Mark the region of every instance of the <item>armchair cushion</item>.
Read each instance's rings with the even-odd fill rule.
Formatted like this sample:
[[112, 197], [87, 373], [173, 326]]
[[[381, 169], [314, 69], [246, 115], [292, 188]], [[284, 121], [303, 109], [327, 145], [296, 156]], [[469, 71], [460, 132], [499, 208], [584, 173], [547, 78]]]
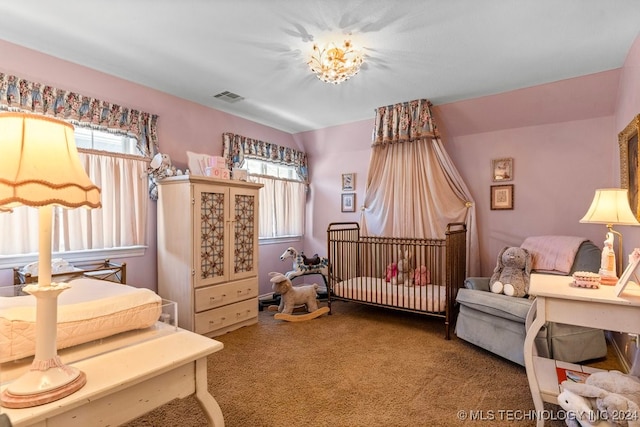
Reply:
[[483, 291], [490, 292], [490, 287], [489, 285], [490, 281], [490, 277], [470, 277], [465, 279], [464, 286], [468, 289]]
[[467, 289], [459, 289], [457, 297], [458, 303], [489, 315], [504, 318], [524, 325], [527, 314], [532, 304], [532, 300], [525, 298], [516, 298], [502, 294], [497, 294]]

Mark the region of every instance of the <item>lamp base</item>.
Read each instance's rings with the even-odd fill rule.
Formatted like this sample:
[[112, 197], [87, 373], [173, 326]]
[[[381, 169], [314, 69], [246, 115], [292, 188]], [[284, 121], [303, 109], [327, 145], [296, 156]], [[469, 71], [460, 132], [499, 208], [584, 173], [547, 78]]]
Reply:
[[70, 382], [55, 389], [32, 393], [33, 394], [15, 394], [6, 388], [0, 396], [0, 402], [3, 407], [14, 409], [28, 408], [45, 404], [61, 399], [72, 394], [81, 388], [86, 384], [86, 375], [81, 371], [77, 370], [77, 376]]

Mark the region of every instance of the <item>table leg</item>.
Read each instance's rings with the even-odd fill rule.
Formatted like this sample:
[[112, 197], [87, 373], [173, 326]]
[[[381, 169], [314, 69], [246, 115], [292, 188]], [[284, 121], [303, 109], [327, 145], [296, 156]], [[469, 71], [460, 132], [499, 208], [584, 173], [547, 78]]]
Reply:
[[224, 427], [224, 418], [220, 407], [218, 403], [208, 391], [207, 376], [207, 358], [202, 358], [195, 361], [195, 382], [196, 390], [195, 397], [202, 408], [208, 421], [209, 426], [218, 427]]
[[[539, 386], [535, 370], [534, 357], [537, 353], [535, 346], [535, 340], [538, 334], [545, 322], [544, 313], [544, 300], [538, 297], [530, 309], [531, 314], [527, 316], [527, 324], [531, 319], [531, 317], [536, 316], [527, 331], [524, 343], [524, 359], [527, 376], [536, 413], [540, 416], [537, 417], [537, 427], [544, 427], [544, 419], [542, 416], [544, 408]], [[536, 304], [541, 304], [540, 308]]]

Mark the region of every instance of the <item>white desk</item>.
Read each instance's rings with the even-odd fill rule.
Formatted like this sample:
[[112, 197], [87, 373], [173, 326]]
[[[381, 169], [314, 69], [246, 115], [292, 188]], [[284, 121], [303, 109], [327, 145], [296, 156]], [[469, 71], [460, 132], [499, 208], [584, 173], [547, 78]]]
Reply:
[[[557, 404], [557, 382], [549, 387], [550, 380], [555, 380], [555, 373], [541, 372], [550, 367], [549, 360], [538, 357], [535, 353], [534, 339], [545, 322], [549, 321], [567, 324], [599, 328], [605, 330], [632, 333], [640, 333], [640, 287], [630, 283], [620, 297], [614, 296], [614, 286], [602, 286], [598, 289], [579, 288], [571, 286], [573, 279], [569, 276], [531, 274], [529, 294], [536, 296], [536, 301], [532, 306], [529, 318], [536, 316], [528, 329], [524, 344], [524, 362], [535, 408], [538, 414], [543, 414], [543, 402], [547, 402]], [[542, 416], [537, 422], [538, 427], [545, 425]], [[553, 360], [550, 366], [554, 366]]]
[[[75, 393], [52, 403], [31, 408], [21, 409], [0, 408], [2, 412], [8, 415], [14, 427], [38, 426], [42, 427], [97, 426], [115, 426], [133, 419], [176, 398], [183, 398], [194, 394], [205, 413], [210, 426], [223, 427], [225, 422], [219, 406], [207, 389], [207, 356], [222, 349], [222, 343], [188, 331], [172, 328], [170, 332], [154, 330], [151, 336], [140, 340], [127, 333], [117, 339], [128, 339], [122, 347], [112, 341], [107, 343], [107, 351], [97, 355], [84, 358], [69, 364], [82, 370], [87, 376], [87, 384]], [[10, 362], [2, 365], [3, 389], [8, 383], [7, 378], [14, 378], [25, 370], [24, 366]], [[60, 351], [59, 355], [67, 363], [67, 358], [77, 357], [78, 351], [87, 351], [87, 345], [82, 349], [69, 349]]]

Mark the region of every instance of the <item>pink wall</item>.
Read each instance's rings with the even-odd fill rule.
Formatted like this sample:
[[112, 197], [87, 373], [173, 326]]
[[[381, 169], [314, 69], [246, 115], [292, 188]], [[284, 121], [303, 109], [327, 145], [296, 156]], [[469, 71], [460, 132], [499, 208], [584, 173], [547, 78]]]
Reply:
[[[222, 153], [222, 132], [232, 132], [298, 149], [292, 135], [269, 127], [171, 96], [153, 89], [132, 83], [112, 76], [0, 40], [0, 71], [69, 90], [77, 91], [82, 94], [117, 103], [159, 115], [158, 132], [160, 149], [170, 155], [176, 167], [183, 169], [187, 166], [186, 151], [214, 154]], [[149, 217], [149, 245], [145, 256], [117, 261], [128, 261], [127, 279], [129, 283], [157, 290], [156, 267], [156, 205], [152, 201]], [[282, 245], [262, 245], [260, 249], [260, 260], [277, 259], [283, 251]], [[263, 287], [270, 289], [266, 272], [273, 267], [267, 262], [260, 265], [260, 282]], [[0, 285], [12, 284], [11, 270], [0, 271]], [[283, 268], [280, 263], [278, 271]]]
[[[615, 118], [615, 129], [616, 133], [622, 131], [633, 118], [640, 113], [640, 37], [638, 37], [630, 49], [624, 64], [621, 75], [619, 89], [617, 93], [617, 100]], [[628, 254], [636, 247], [640, 247], [640, 227], [624, 226], [615, 228], [624, 235], [623, 246], [623, 254]], [[611, 334], [618, 347], [623, 353], [629, 365], [633, 363], [637, 349], [633, 341], [627, 334], [619, 333]], [[619, 158], [616, 158], [614, 171], [619, 171]], [[619, 185], [619, 177], [616, 173], [616, 184]], [[626, 255], [624, 261], [626, 266]]]
[[[311, 185], [307, 207], [312, 214], [307, 216], [305, 243], [305, 253], [313, 253], [326, 254], [326, 236], [328, 224], [332, 222], [342, 222], [359, 221], [360, 217], [359, 207], [362, 203], [364, 198], [369, 161], [372, 129], [374, 116], [371, 119], [309, 132], [299, 133], [294, 137], [303, 146], [309, 157]], [[350, 213], [341, 212], [341, 181], [343, 173], [355, 173], [356, 197], [356, 212]]]
[[[615, 131], [616, 135], [626, 127], [634, 117], [640, 114], [640, 35], [635, 41], [627, 56], [621, 75], [619, 89], [617, 93], [618, 97], [615, 118]], [[628, 227], [619, 227], [624, 236], [624, 253], [629, 254], [636, 247], [640, 246], [640, 227]], [[619, 171], [619, 157], [616, 157], [614, 170]], [[615, 178], [617, 187], [620, 182], [619, 175], [616, 171]]]
[[[526, 235], [556, 233], [583, 235], [600, 245], [604, 235], [602, 227], [577, 223], [587, 208], [595, 188], [619, 185], [617, 134], [640, 109], [640, 72], [640, 46], [636, 40], [623, 68], [592, 75], [482, 98], [438, 106], [434, 108], [447, 150], [470, 189], [477, 205], [482, 271], [486, 275], [492, 270], [496, 254], [503, 245], [519, 244]], [[278, 257], [288, 245], [299, 247], [307, 253], [326, 253], [326, 226], [333, 221], [358, 221], [359, 213], [340, 213], [341, 173], [356, 172], [356, 201], [358, 205], [363, 201], [369, 161], [373, 111], [369, 120], [293, 135], [167, 95], [160, 92], [1, 41], [0, 52], [3, 58], [0, 70], [160, 115], [159, 132], [161, 150], [169, 153], [177, 167], [186, 167], [186, 151], [217, 153], [221, 150], [221, 133], [229, 131], [291, 147], [302, 148], [309, 153], [311, 181], [305, 241], [260, 247], [261, 293], [269, 292], [267, 271], [285, 271], [291, 267], [280, 262]], [[490, 160], [499, 157], [514, 157], [515, 210], [510, 211], [491, 211], [488, 206], [490, 181]], [[155, 239], [152, 237], [146, 256], [129, 260], [131, 283], [155, 289]], [[640, 229], [625, 233], [628, 250], [640, 235]], [[0, 284], [10, 283], [10, 275], [4, 272], [0, 275]], [[151, 209], [150, 228], [155, 228], [155, 210]]]
[[[434, 113], [447, 150], [466, 183], [476, 203], [480, 244], [482, 275], [492, 273], [498, 251], [505, 245], [519, 245], [526, 236], [540, 234], [570, 234], [584, 236], [601, 245], [604, 234], [604, 228], [578, 223], [588, 208], [595, 189], [617, 185], [613, 168], [617, 153], [616, 133], [613, 116], [620, 69], [487, 97], [434, 107]], [[325, 233], [327, 224], [333, 221], [359, 221], [359, 213], [340, 213], [339, 193], [341, 173], [357, 172], [357, 203], [363, 200], [369, 161], [373, 115], [371, 119], [319, 131], [295, 135], [310, 155], [313, 186], [310, 201], [312, 213], [305, 244], [319, 251], [326, 240]], [[514, 157], [514, 211], [492, 211], [489, 206], [491, 158]]]

